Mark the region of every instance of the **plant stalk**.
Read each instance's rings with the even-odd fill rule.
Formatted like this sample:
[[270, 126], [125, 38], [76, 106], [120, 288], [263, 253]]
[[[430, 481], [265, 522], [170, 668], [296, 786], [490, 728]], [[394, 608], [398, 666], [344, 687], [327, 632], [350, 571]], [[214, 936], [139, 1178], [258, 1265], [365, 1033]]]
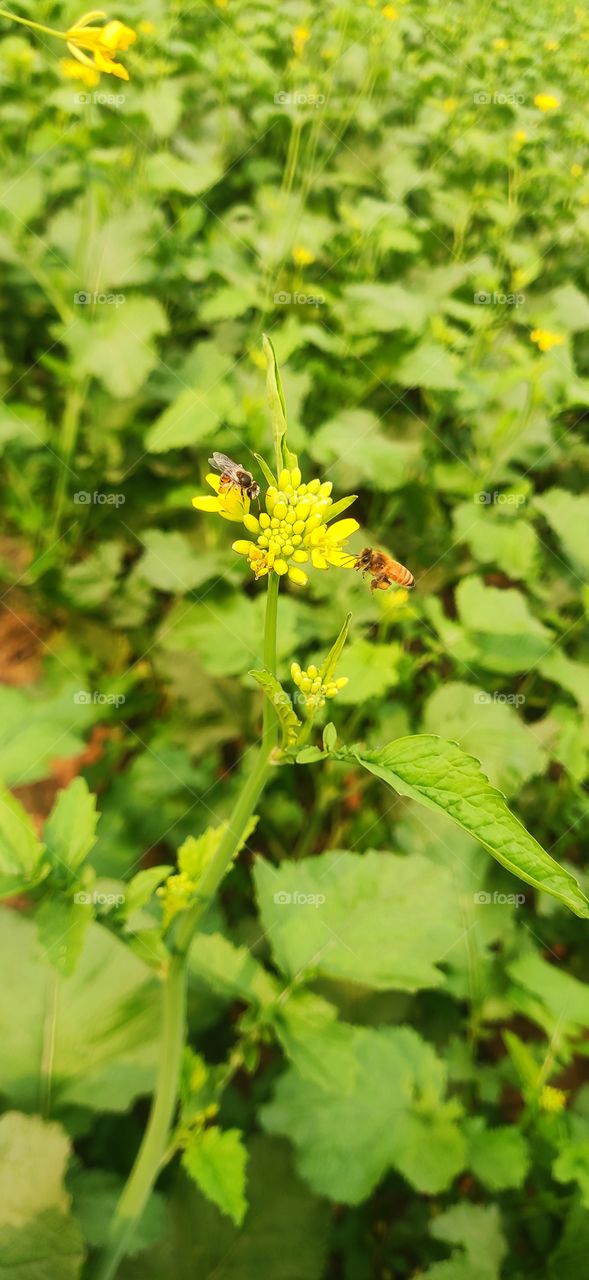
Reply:
[[[171, 955], [163, 993], [163, 1015], [160, 1065], [149, 1120], [139, 1151], [115, 1212], [105, 1250], [92, 1274], [95, 1280], [113, 1280], [138, 1226], [169, 1145], [170, 1132], [173, 1124], [186, 1031], [186, 973], [188, 952], [194, 933], [225, 875], [241, 842], [246, 825], [254, 810], [272, 769], [272, 754], [276, 741], [276, 719], [273, 707], [265, 699], [262, 743], [253, 768], [242, 789], [216, 852], [201, 880], [198, 900], [179, 920], [170, 942]], [[276, 637], [279, 578], [272, 572], [269, 576], [264, 639], [264, 664], [274, 675], [276, 663]]]

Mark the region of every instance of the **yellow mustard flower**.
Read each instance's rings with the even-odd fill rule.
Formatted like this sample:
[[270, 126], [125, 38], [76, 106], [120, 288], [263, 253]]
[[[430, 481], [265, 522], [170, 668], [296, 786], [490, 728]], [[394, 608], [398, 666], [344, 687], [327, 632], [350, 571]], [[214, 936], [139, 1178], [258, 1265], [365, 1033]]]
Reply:
[[545, 1085], [542, 1090], [539, 1099], [540, 1108], [544, 1111], [548, 1112], [557, 1113], [563, 1110], [566, 1105], [567, 1098], [565, 1093], [561, 1090], [549, 1085]]
[[445, 113], [450, 114], [455, 111], [459, 104], [457, 99], [451, 97], [443, 100], [441, 104], [442, 109]]
[[294, 261], [297, 266], [303, 267], [312, 264], [315, 260], [315, 255], [312, 251], [301, 245], [298, 245], [293, 248], [292, 255]]
[[322, 524], [312, 530], [308, 535], [307, 542], [311, 552], [311, 557], [314, 567], [321, 569], [327, 569], [329, 565], [346, 568], [351, 567], [355, 564], [355, 559], [345, 548], [346, 541], [360, 527], [357, 521], [350, 518], [337, 521], [332, 525]]
[[[257, 579], [273, 571], [280, 576], [287, 574], [295, 584], [303, 586], [307, 581], [307, 574], [299, 567], [311, 560], [315, 567], [327, 569], [329, 564], [341, 567], [353, 567], [354, 558], [345, 554], [341, 545], [343, 538], [360, 527], [355, 520], [339, 521], [329, 531], [327, 525], [332, 505], [335, 513], [342, 508], [342, 502], [334, 506], [331, 496], [332, 484], [315, 479], [303, 484], [300, 469], [296, 467], [290, 469], [284, 468], [279, 477], [277, 486], [269, 486], [265, 498], [266, 510], [257, 517], [250, 512], [242, 518], [247, 531], [257, 536], [255, 542], [241, 538], [233, 544], [233, 550], [246, 558]], [[345, 525], [344, 531], [337, 526]]]
[[89, 88], [94, 88], [100, 83], [100, 74], [94, 67], [83, 64], [73, 58], [71, 59], [61, 59], [59, 64], [63, 75], [68, 79], [79, 81]]
[[230, 521], [241, 523], [249, 511], [250, 499], [237, 488], [221, 489], [221, 476], [210, 473], [206, 477], [206, 481], [215, 492], [215, 495], [197, 496], [192, 499], [192, 505], [198, 510], [219, 514], [223, 518]]
[[513, 139], [515, 143], [519, 146], [523, 145], [527, 140], [528, 136], [526, 131], [522, 129], [519, 129], [514, 132]]
[[497, 37], [492, 42], [493, 48], [499, 51], [505, 50], [509, 47], [509, 43], [507, 39], [501, 37]]
[[145, 18], [138, 23], [138, 29], [141, 34], [148, 35], [153, 35], [156, 31], [156, 26], [154, 22]]
[[543, 112], [548, 112], [556, 110], [560, 107], [560, 101], [555, 95], [544, 93], [539, 93], [534, 98], [534, 103], [539, 110]]
[[302, 669], [298, 663], [293, 662], [291, 666], [291, 678], [299, 690], [304, 704], [305, 710], [311, 713], [324, 706], [327, 699], [333, 699], [349, 682], [348, 677], [329, 678], [325, 680], [316, 666], [312, 664], [306, 669]]
[[[70, 52], [80, 63], [94, 68], [100, 72], [111, 74], [120, 79], [128, 81], [129, 73], [124, 66], [115, 60], [115, 55], [120, 51], [125, 52], [136, 39], [136, 32], [117, 20], [111, 20], [103, 26], [92, 26], [93, 19], [105, 17], [103, 11], [92, 11], [85, 15], [71, 28], [67, 32], [67, 45]], [[84, 50], [88, 51], [93, 55], [91, 59]]]
[[552, 332], [548, 330], [538, 328], [533, 330], [530, 335], [531, 339], [539, 348], [543, 352], [549, 352], [552, 348], [563, 344], [565, 340], [563, 336]]
[[301, 58], [304, 53], [306, 45], [311, 37], [311, 32], [307, 27], [303, 26], [296, 27], [292, 34], [292, 41], [294, 53], [297, 58]]
[[575, 162], [570, 169], [571, 176], [578, 179], [583, 175], [583, 169], [581, 165]]
[[544, 47], [547, 51], [552, 52], [558, 51], [560, 49], [560, 45], [558, 41], [553, 39], [549, 39], [544, 42]]
[[387, 4], [382, 8], [381, 13], [386, 20], [392, 22], [398, 20], [399, 16], [398, 10], [391, 4]]

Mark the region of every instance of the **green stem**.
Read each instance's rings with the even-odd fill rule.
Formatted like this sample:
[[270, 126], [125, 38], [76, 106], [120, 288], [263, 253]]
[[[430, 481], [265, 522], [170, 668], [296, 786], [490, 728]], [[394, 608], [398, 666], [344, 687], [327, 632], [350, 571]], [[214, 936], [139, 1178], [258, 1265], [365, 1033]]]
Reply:
[[80, 424], [80, 417], [88, 386], [89, 379], [85, 378], [81, 384], [68, 388], [61, 427], [59, 444], [60, 460], [60, 469], [57, 477], [53, 518], [48, 532], [47, 545], [52, 545], [59, 537], [62, 514], [67, 492], [68, 476], [71, 470], [71, 462], [75, 452]]
[[[148, 1125], [134, 1165], [122, 1194], [111, 1225], [108, 1242], [93, 1274], [96, 1280], [112, 1280], [137, 1228], [169, 1145], [169, 1136], [173, 1123], [186, 1030], [186, 970], [188, 953], [194, 933], [224, 877], [241, 842], [246, 825], [254, 810], [272, 769], [272, 753], [276, 739], [276, 721], [265, 712], [262, 743], [251, 772], [244, 785], [217, 849], [200, 882], [198, 901], [179, 920], [170, 940], [172, 953], [163, 994], [163, 1021], [159, 1072]], [[269, 576], [264, 639], [264, 663], [274, 674], [276, 662], [276, 633], [279, 578], [273, 573]]]
[[67, 40], [69, 34], [24, 18], [5, 10], [0, 9], [0, 18], [4, 18], [13, 21], [37, 31], [65, 40]]

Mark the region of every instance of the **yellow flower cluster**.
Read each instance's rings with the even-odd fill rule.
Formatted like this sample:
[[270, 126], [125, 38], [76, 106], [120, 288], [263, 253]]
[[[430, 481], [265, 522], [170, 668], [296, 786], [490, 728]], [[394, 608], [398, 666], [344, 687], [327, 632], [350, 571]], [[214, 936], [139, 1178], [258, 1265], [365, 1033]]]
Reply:
[[538, 328], [533, 330], [530, 335], [531, 341], [535, 343], [542, 352], [549, 352], [553, 347], [564, 344], [564, 336], [556, 334], [548, 330]]
[[291, 677], [303, 696], [306, 711], [313, 711], [324, 706], [326, 699], [333, 699], [340, 690], [344, 688], [349, 682], [347, 677], [331, 678], [324, 682], [321, 674], [316, 666], [312, 664], [306, 669], [302, 669], [298, 663], [293, 662], [291, 666]]
[[303, 586], [309, 579], [300, 566], [311, 561], [315, 568], [326, 569], [331, 565], [338, 567], [353, 567], [354, 558], [345, 551], [345, 543], [348, 537], [359, 528], [358, 522], [352, 519], [341, 520], [328, 527], [329, 509], [333, 504], [331, 496], [332, 484], [315, 479], [303, 484], [299, 467], [281, 471], [277, 487], [269, 486], [265, 498], [266, 511], [257, 517], [250, 513], [243, 515], [243, 522], [250, 533], [257, 535], [256, 543], [245, 539], [234, 541], [233, 548], [239, 555], [245, 555], [257, 579], [273, 571], [280, 576], [287, 574], [295, 584]]
[[539, 1100], [541, 1110], [552, 1113], [557, 1113], [563, 1110], [566, 1105], [566, 1095], [563, 1091], [552, 1086], [547, 1085], [542, 1088]]
[[292, 41], [294, 54], [299, 59], [303, 57], [306, 45], [311, 37], [311, 33], [309, 29], [304, 26], [300, 26], [295, 28], [292, 34]]

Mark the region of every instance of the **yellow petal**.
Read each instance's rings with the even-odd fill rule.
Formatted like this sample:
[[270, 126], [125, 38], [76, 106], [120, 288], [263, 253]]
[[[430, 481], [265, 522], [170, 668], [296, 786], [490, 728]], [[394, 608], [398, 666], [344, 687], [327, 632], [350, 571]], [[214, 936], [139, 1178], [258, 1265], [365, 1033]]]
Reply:
[[359, 522], [352, 518], [348, 518], [337, 521], [329, 527], [329, 539], [338, 542], [348, 538], [360, 528]]
[[219, 511], [219, 500], [216, 496], [206, 496], [192, 498], [192, 505], [199, 510], [218, 513]]
[[322, 569], [328, 569], [328, 564], [326, 559], [321, 550], [313, 548], [311, 554], [312, 562], [315, 568]]
[[288, 572], [288, 564], [284, 559], [280, 558], [274, 561], [273, 567], [275, 572], [280, 576], [282, 576]]
[[308, 581], [307, 575], [301, 570], [295, 566], [290, 566], [288, 570], [288, 575], [292, 582], [300, 586], [305, 586]]
[[243, 522], [248, 531], [255, 534], [259, 533], [260, 525], [258, 519], [254, 515], [246, 513], [243, 517]]
[[250, 556], [253, 546], [252, 542], [242, 539], [240, 540], [236, 540], [232, 545], [232, 549], [240, 555]]

